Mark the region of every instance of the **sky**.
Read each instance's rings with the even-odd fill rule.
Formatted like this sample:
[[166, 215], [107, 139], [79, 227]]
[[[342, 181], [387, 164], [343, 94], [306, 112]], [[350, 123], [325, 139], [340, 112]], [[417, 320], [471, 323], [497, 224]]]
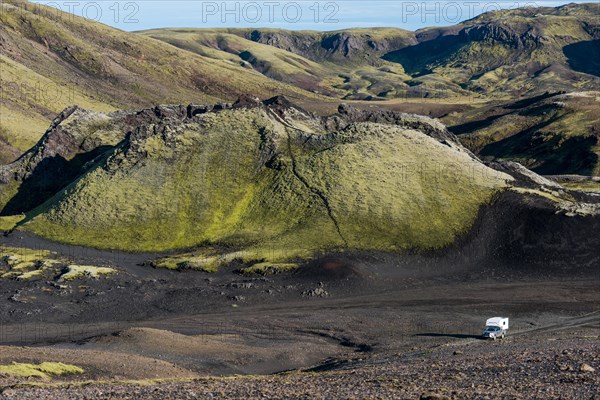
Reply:
[[[467, 0], [445, 1], [432, 0], [410, 1], [376, 0], [293, 0], [257, 0], [241, 1], [219, 0], [214, 1], [194, 0], [138, 0], [134, 1], [122, 0], [74, 0], [42, 1], [36, 0], [35, 2], [55, 7], [65, 11], [129, 31], [169, 27], [187, 27], [204, 28], [229, 27], [279, 28], [297, 30], [305, 29], [326, 31], [358, 27], [395, 27], [411, 30], [416, 30], [424, 27], [453, 25], [461, 21], [467, 20], [487, 11], [525, 7], [548, 6], [553, 7], [569, 3], [565, 1], [548, 0], [526, 1], [483, 1]], [[600, 4], [600, 0], [574, 1], [569, 2], [594, 2]]]

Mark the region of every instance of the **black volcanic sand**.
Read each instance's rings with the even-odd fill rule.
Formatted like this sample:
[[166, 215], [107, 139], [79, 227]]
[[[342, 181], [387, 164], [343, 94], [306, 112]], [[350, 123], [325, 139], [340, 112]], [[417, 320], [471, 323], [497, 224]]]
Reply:
[[[590, 248], [599, 239], [592, 234], [595, 221], [557, 216], [542, 204], [525, 208], [511, 193], [497, 198], [493, 207], [484, 208], [471, 233], [460, 239], [454, 247], [433, 253], [400, 255], [354, 252], [320, 255], [294, 272], [263, 277], [242, 276], [236, 271], [242, 266], [234, 263], [214, 273], [160, 270], [143, 264], [160, 254], [132, 254], [56, 244], [19, 231], [0, 239], [0, 245], [52, 250], [80, 264], [110, 266], [120, 272], [106, 278], [71, 281], [61, 288], [53, 282], [2, 280], [0, 287], [0, 363], [55, 361], [81, 365], [86, 374], [55, 379], [59, 381], [144, 379], [155, 378], [186, 379], [209, 375], [266, 374], [299, 369], [323, 374], [327, 371], [362, 371], [370, 365], [409, 365], [420, 362], [422, 355], [446, 346], [488, 346], [478, 337], [487, 317], [510, 316], [509, 340], [536, 340], [542, 331], [549, 339], [538, 346], [552, 346], [553, 332], [568, 332], [576, 328], [588, 329], [597, 349], [600, 295], [600, 273], [597, 248]], [[0, 386], [15, 383], [14, 378], [0, 376]], [[536, 233], [541, 240], [535, 247], [527, 237]]]

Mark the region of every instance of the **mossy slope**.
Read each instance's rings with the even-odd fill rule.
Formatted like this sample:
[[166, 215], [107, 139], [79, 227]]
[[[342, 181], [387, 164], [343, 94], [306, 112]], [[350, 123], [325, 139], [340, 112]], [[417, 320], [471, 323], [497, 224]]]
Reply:
[[449, 244], [460, 234], [468, 230], [475, 218], [479, 207], [489, 201], [494, 193], [503, 188], [508, 177], [485, 167], [453, 141], [441, 124], [426, 118], [390, 113], [355, 115], [349, 111], [326, 119], [316, 118], [294, 107], [270, 103], [201, 114], [191, 118], [166, 118], [157, 123], [142, 125], [123, 142], [65, 189], [28, 215], [28, 222], [20, 227], [56, 241], [136, 251], [177, 249], [212, 243], [236, 247], [252, 252], [277, 254], [271, 261], [287, 259], [320, 249], [346, 248], [392, 250], [441, 247]]

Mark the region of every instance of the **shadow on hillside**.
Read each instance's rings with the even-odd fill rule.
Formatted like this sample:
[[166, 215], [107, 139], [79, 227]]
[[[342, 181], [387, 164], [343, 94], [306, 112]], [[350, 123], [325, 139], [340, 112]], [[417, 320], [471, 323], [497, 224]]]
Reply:
[[536, 165], [530, 166], [532, 170], [538, 174], [547, 175], [568, 174], [591, 175], [598, 164], [599, 158], [592, 148], [598, 145], [598, 139], [594, 136], [575, 136], [567, 138], [560, 134], [550, 136], [538, 134], [539, 130], [550, 124], [550, 120], [514, 135], [487, 145], [480, 152], [481, 156], [492, 156], [500, 158], [536, 160]]
[[[491, 126], [496, 120], [510, 114], [510, 111], [508, 112], [489, 116], [483, 119], [471, 121], [464, 123], [448, 127], [451, 132], [458, 135], [468, 133]], [[550, 92], [516, 101], [512, 103], [505, 105], [501, 108], [507, 110], [517, 110], [529, 107], [544, 100], [565, 93], [560, 91], [558, 92]]]
[[528, 107], [536, 103], [541, 101], [565, 93], [558, 90], [558, 92], [546, 92], [543, 94], [531, 97], [516, 101], [515, 102], [505, 106], [502, 108], [514, 110], [523, 108]]
[[576, 71], [598, 76], [600, 77], [600, 39], [597, 40], [585, 41], [575, 43], [568, 45], [563, 48], [563, 52], [566, 57], [570, 67]]
[[496, 115], [490, 116], [484, 119], [473, 121], [468, 122], [461, 124], [447, 127], [449, 131], [456, 135], [459, 135], [468, 133], [491, 126], [493, 122], [508, 114], [500, 114]]
[[459, 35], [454, 35], [450, 36], [443, 36], [395, 51], [383, 55], [382, 59], [392, 62], [400, 63], [408, 74], [415, 76], [420, 76], [432, 72], [427, 69], [427, 65], [433, 63], [443, 61], [465, 44], [465, 39]]
[[113, 148], [113, 146], [104, 145], [97, 148], [89, 152], [77, 155], [70, 160], [67, 160], [61, 156], [49, 157], [40, 162], [32, 173], [30, 177], [23, 181], [17, 193], [5, 206], [0, 212], [0, 216], [21, 214], [30, 211], [42, 204], [68, 185], [72, 182], [83, 172], [85, 164], [91, 161], [100, 155]]

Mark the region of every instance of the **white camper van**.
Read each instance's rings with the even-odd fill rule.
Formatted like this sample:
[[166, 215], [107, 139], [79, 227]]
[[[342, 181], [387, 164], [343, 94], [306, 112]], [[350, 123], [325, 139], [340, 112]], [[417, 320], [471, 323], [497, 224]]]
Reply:
[[483, 338], [490, 338], [494, 340], [498, 338], [505, 338], [506, 332], [509, 328], [509, 319], [502, 317], [495, 317], [487, 320], [486, 323], [486, 327], [482, 333]]

